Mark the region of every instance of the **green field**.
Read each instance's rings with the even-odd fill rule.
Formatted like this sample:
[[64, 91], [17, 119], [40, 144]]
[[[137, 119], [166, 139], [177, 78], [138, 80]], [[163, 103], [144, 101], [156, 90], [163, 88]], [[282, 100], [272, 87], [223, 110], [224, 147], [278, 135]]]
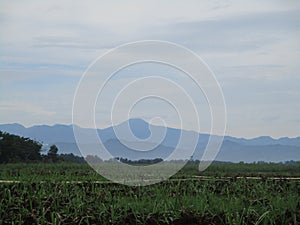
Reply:
[[300, 164], [213, 164], [205, 172], [199, 173], [196, 165], [188, 165], [170, 179], [157, 184], [141, 187], [132, 187], [108, 182], [85, 164], [73, 164], [67, 163], [49, 164], [42, 163], [38, 164], [12, 164], [0, 165], [0, 220], [0, 224], [300, 224], [300, 181], [294, 178], [300, 177]]

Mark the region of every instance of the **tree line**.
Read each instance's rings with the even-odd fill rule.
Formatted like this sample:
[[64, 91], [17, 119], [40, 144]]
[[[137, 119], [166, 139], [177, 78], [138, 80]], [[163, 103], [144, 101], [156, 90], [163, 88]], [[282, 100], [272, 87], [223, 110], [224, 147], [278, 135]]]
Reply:
[[9, 133], [0, 131], [0, 163], [9, 163], [26, 162], [24, 163], [33, 162], [47, 162], [54, 163], [62, 161], [69, 161], [74, 162], [81, 163], [85, 162], [83, 157], [76, 156], [72, 154], [58, 154], [59, 150], [56, 145], [51, 145], [46, 154], [42, 154], [42, 146], [43, 146], [40, 142], [16, 135], [10, 134]]
[[71, 154], [58, 154], [59, 148], [55, 145], [51, 145], [46, 153], [42, 154], [43, 150], [42, 149], [43, 145], [39, 142], [34, 140], [5, 132], [0, 131], [0, 164], [7, 163], [13, 163], [24, 162], [22, 163], [38, 162], [55, 163], [64, 161], [76, 163], [87, 163], [85, 162], [93, 163], [110, 162], [116, 160], [128, 164], [153, 164], [158, 163], [164, 160], [159, 158], [154, 159], [150, 159], [130, 160], [125, 158], [121, 158], [117, 157], [109, 160], [103, 160], [97, 156], [89, 155], [85, 158]]

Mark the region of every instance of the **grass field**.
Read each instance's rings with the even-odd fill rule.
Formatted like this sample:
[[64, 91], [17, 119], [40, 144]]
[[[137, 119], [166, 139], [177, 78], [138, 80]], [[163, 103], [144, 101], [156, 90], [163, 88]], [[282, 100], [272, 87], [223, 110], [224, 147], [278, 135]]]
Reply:
[[[132, 187], [111, 183], [105, 183], [106, 180], [92, 170], [88, 165], [79, 164], [58, 163], [60, 164], [9, 164], [0, 166], [0, 216], [0, 224], [300, 224], [300, 180], [287, 179], [300, 177], [300, 164], [218, 164], [212, 165], [203, 173], [197, 172], [197, 165], [188, 165], [169, 180], [153, 185], [141, 187]], [[249, 180], [248, 176], [257, 178]]]

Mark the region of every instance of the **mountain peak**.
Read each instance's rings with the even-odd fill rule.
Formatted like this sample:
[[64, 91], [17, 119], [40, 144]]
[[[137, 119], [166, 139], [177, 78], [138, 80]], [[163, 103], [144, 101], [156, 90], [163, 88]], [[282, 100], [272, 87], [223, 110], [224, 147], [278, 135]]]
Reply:
[[128, 121], [130, 125], [149, 125], [146, 121], [141, 118], [130, 118]]
[[271, 141], [275, 140], [271, 137], [269, 136], [258, 136], [260, 137], [252, 138], [252, 140], [260, 139], [263, 140], [273, 140]]
[[128, 124], [131, 131], [134, 135], [135, 136], [140, 139], [144, 139], [148, 138], [151, 134], [150, 130], [149, 129], [149, 123], [148, 123], [144, 120], [140, 118], [132, 118], [116, 126], [120, 129], [124, 131], [128, 131], [126, 130]]

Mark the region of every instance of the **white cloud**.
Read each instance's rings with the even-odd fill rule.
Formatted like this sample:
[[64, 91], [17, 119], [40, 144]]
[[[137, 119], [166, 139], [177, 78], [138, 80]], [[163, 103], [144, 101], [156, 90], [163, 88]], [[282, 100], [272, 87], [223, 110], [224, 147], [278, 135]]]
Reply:
[[23, 113], [29, 113], [33, 115], [44, 115], [46, 116], [55, 115], [56, 113], [52, 111], [48, 111], [41, 107], [28, 102], [27, 103], [23, 102], [1, 102], [0, 104], [0, 108], [2, 112], [2, 116], [4, 117], [9, 115], [10, 113], [14, 113], [18, 112], [22, 114]]

